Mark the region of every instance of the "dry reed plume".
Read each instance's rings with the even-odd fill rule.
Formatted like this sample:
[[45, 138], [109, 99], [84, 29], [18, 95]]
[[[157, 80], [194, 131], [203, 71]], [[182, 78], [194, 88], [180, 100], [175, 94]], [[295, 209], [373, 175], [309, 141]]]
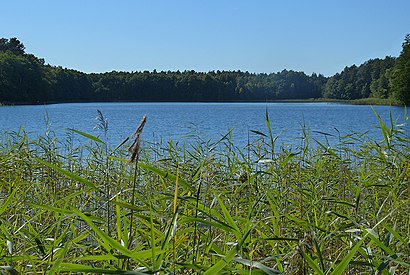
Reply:
[[129, 163], [131, 163], [138, 159], [140, 151], [141, 151], [141, 141], [140, 136], [143, 129], [145, 125], [146, 121], [146, 115], [144, 115], [137, 129], [133, 135], [130, 137], [135, 139], [134, 140], [128, 150], [131, 154], [131, 156], [129, 160]]

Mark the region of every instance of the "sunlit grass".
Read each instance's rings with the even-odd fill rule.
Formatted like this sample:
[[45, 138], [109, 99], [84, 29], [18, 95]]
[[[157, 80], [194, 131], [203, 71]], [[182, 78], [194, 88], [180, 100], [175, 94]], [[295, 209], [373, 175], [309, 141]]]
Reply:
[[178, 147], [171, 141], [165, 144], [148, 144], [138, 154], [138, 161], [130, 164], [126, 145], [115, 149], [110, 147], [104, 136], [98, 137], [75, 130], [71, 133], [87, 139], [86, 143], [75, 145], [69, 137], [65, 141], [57, 140], [52, 133], [32, 141], [24, 131], [4, 134], [0, 149], [0, 270], [4, 273], [40, 274], [75, 273], [110, 274], [218, 274], [376, 274], [407, 274], [410, 267], [409, 243], [410, 229], [410, 143], [410, 139], [392, 120], [388, 126], [380, 120], [380, 129], [384, 140], [369, 140], [363, 135], [352, 135], [339, 138], [339, 143], [334, 146], [310, 138], [308, 129], [302, 129], [301, 147], [290, 151], [282, 147], [278, 148], [266, 113], [267, 130], [257, 129], [252, 132], [252, 142], [244, 148], [238, 148], [231, 140], [230, 133], [217, 141], [202, 141]]

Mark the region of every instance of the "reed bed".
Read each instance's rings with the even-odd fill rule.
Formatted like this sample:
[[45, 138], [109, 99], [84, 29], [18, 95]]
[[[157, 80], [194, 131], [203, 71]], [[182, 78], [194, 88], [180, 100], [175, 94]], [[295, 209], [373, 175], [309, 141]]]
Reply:
[[[204, 141], [199, 136], [196, 142], [179, 146], [172, 141], [159, 144], [146, 143], [141, 149], [140, 138], [144, 120], [132, 138], [113, 149], [106, 139], [108, 128], [107, 120], [99, 113], [100, 136], [74, 130], [63, 140], [57, 140], [51, 131], [34, 141], [23, 130], [2, 135], [0, 147], [0, 271], [4, 274], [303, 274], [409, 274], [410, 266], [410, 143], [410, 137], [391, 120], [389, 126], [379, 119], [383, 140], [368, 140], [365, 135], [357, 134], [341, 137], [336, 145], [310, 138], [309, 129], [301, 129], [302, 136], [298, 148], [275, 147], [276, 140], [266, 113], [266, 128], [250, 132], [251, 142], [244, 148], [236, 147], [229, 133], [216, 141]], [[73, 137], [86, 138], [85, 142], [75, 145]]]

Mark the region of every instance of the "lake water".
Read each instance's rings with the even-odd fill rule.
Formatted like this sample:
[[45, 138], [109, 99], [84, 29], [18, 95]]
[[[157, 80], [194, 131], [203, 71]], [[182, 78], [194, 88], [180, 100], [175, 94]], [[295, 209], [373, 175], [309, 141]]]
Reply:
[[[359, 132], [376, 139], [382, 139], [378, 125], [378, 121], [373, 109], [369, 106], [348, 105], [331, 103], [73, 103], [36, 106], [0, 106], [0, 132], [3, 136], [5, 131], [17, 131], [21, 126], [34, 137], [38, 135], [44, 135], [47, 129], [51, 129], [60, 137], [64, 137], [69, 127], [95, 135], [102, 135], [101, 130], [95, 130], [97, 109], [101, 110], [109, 123], [108, 138], [110, 144], [114, 146], [133, 133], [138, 126], [143, 115], [147, 114], [147, 122], [142, 135], [145, 141], [151, 142], [168, 141], [171, 137], [174, 141], [183, 142], [190, 141], [194, 137], [199, 137], [205, 140], [210, 139], [216, 141], [232, 129], [233, 139], [238, 146], [246, 146], [248, 139], [248, 133], [251, 141], [257, 137], [249, 129], [267, 133], [267, 128], [265, 122], [265, 110], [268, 110], [271, 125], [274, 135], [279, 135], [278, 143], [294, 146], [299, 146], [303, 125], [310, 128], [312, 138], [324, 139], [324, 135], [317, 132], [323, 132], [338, 136], [337, 130], [343, 135]], [[374, 110], [388, 123], [390, 111], [393, 119], [400, 123], [404, 122], [404, 108], [398, 107], [375, 106]], [[403, 127], [409, 134], [409, 124]]]

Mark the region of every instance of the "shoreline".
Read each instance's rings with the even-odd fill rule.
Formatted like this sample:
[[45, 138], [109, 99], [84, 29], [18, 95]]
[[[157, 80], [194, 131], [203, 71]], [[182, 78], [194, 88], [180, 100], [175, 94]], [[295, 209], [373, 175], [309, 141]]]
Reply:
[[221, 101], [178, 101], [180, 100], [173, 101], [167, 100], [163, 101], [159, 100], [123, 101], [60, 101], [40, 102], [36, 103], [30, 102], [0, 102], [0, 107], [5, 106], [11, 106], [34, 105], [51, 105], [56, 104], [79, 103], [167, 103], [165, 102], [174, 103], [337, 103], [351, 105], [363, 105], [386, 106], [392, 106], [403, 107], [405, 106], [390, 99], [368, 98], [349, 100], [336, 99], [320, 98], [311, 98], [309, 99], [291, 99], [269, 100], [262, 101], [260, 100], [243, 100]]

